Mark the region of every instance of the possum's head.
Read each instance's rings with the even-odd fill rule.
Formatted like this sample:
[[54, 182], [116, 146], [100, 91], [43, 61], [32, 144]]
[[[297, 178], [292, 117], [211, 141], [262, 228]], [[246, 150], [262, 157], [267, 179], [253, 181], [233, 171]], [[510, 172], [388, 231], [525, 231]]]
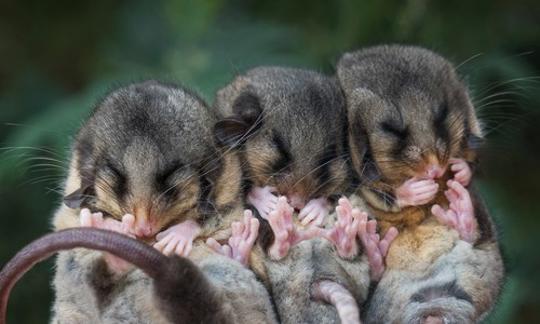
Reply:
[[437, 179], [447, 171], [450, 158], [468, 158], [480, 143], [481, 135], [480, 127], [466, 89], [447, 60], [427, 50], [413, 47], [384, 46], [344, 55], [338, 66], [338, 75], [346, 94], [349, 112], [351, 154], [357, 173], [377, 173], [369, 176], [379, 176], [400, 183], [404, 180], [412, 177]]
[[229, 146], [240, 147], [247, 176], [255, 186], [275, 186], [279, 194], [287, 196], [295, 208], [300, 209], [307, 200], [340, 192], [343, 188], [347, 175], [344, 153], [346, 118], [344, 102], [341, 92], [335, 81], [313, 72], [295, 69], [277, 68], [257, 68], [239, 77], [230, 85], [219, 92], [216, 103], [217, 108], [224, 114], [225, 118], [216, 124], [215, 133], [219, 142]]
[[[70, 208], [86, 207], [103, 212], [109, 216], [119, 219], [127, 212], [135, 216], [135, 235], [149, 239], [165, 227], [188, 218], [197, 219], [218, 205], [222, 206], [232, 202], [239, 192], [240, 182], [234, 178], [240, 176], [238, 161], [220, 154], [213, 141], [212, 130], [215, 118], [199, 98], [181, 88], [152, 81], [148, 81], [121, 88], [109, 94], [97, 107], [78, 135], [74, 148], [72, 167], [80, 180], [80, 188], [68, 193], [64, 200]], [[220, 181], [227, 185], [229, 192], [225, 193], [215, 184]]]

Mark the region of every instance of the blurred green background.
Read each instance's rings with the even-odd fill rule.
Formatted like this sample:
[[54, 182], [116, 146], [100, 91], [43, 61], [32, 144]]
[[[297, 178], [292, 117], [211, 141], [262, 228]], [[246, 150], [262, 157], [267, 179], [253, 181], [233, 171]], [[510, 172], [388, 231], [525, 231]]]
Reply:
[[[152, 77], [179, 81], [198, 91], [211, 103], [215, 89], [226, 84], [235, 74], [255, 65], [272, 64], [306, 67], [329, 73], [343, 51], [374, 44], [395, 42], [422, 45], [440, 52], [453, 61], [470, 87], [477, 110], [484, 124], [488, 140], [482, 161], [481, 187], [500, 229], [500, 237], [507, 261], [508, 278], [500, 301], [486, 323], [540, 323], [540, 219], [538, 194], [540, 151], [540, 2], [533, 0], [428, 1], [424, 0], [394, 1], [316, 1], [312, 0], [212, 1], [75, 1], [3, 0], [0, 6], [0, 264], [4, 263], [22, 246], [49, 230], [51, 215], [60, 202], [61, 183], [66, 167], [71, 138], [97, 99], [116, 84]], [[8, 310], [11, 323], [44, 323], [48, 321], [52, 294], [49, 283], [52, 272], [52, 262], [48, 261], [32, 270], [15, 289]]]

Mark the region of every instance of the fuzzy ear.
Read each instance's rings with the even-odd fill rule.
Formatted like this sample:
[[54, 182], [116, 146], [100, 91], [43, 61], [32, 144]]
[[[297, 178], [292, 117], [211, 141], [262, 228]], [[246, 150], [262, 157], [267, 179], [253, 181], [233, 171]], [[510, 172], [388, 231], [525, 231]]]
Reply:
[[63, 199], [64, 204], [70, 208], [75, 209], [83, 207], [87, 202], [89, 200], [88, 193], [89, 195], [90, 186], [81, 186], [81, 187], [70, 194], [66, 195]]
[[217, 143], [222, 146], [234, 147], [242, 144], [246, 140], [247, 134], [250, 129], [250, 125], [241, 120], [236, 117], [227, 118], [217, 122], [214, 126], [214, 136]]
[[256, 132], [262, 124], [261, 114], [262, 110], [259, 99], [256, 95], [250, 92], [244, 92], [237, 97], [233, 103], [232, 108], [234, 115], [217, 122], [214, 126], [214, 136], [218, 144], [224, 146], [233, 147], [241, 145], [247, 140], [249, 136]]
[[235, 100], [232, 106], [233, 113], [240, 117], [240, 119], [251, 126], [258, 127], [262, 121], [260, 117], [262, 112], [260, 101], [257, 95], [249, 91], [246, 91], [239, 95]]
[[481, 137], [471, 133], [467, 136], [467, 147], [470, 149], [475, 150], [480, 149], [483, 145], [485, 141], [484, 138]]

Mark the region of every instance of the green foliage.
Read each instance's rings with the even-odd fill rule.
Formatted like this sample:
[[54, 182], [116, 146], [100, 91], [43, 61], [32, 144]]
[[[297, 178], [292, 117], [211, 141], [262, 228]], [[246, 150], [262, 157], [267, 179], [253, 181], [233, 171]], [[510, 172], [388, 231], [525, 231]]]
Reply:
[[[540, 6], [533, 0], [428, 1], [424, 0], [394, 1], [288, 1], [284, 0], [132, 1], [52, 2], [11, 0], [6, 2], [0, 14], [0, 202], [2, 213], [0, 224], [0, 265], [9, 259], [20, 247], [49, 230], [50, 218], [61, 197], [61, 181], [66, 169], [71, 138], [96, 101], [115, 85], [146, 78], [155, 78], [179, 81], [201, 93], [211, 103], [215, 91], [239, 72], [256, 65], [272, 64], [307, 67], [332, 74], [334, 64], [343, 51], [374, 44], [396, 42], [425, 46], [441, 52], [460, 66], [459, 71], [468, 82], [489, 139], [483, 158], [481, 188], [501, 229], [501, 240], [507, 259], [510, 274], [502, 297], [488, 323], [539, 322], [540, 258], [534, 249], [540, 242], [537, 215], [540, 211], [536, 198], [540, 172], [537, 166], [540, 159], [540, 94], [538, 90], [540, 58], [537, 52], [540, 39]], [[49, 286], [52, 263], [48, 262], [29, 273], [15, 289], [9, 309], [10, 323], [46, 323], [51, 297]], [[27, 302], [31, 297], [33, 303], [31, 313]]]

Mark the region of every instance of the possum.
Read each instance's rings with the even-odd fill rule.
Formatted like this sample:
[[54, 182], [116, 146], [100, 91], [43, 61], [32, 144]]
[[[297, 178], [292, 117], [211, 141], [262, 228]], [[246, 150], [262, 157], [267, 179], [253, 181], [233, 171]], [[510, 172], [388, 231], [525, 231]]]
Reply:
[[401, 232], [391, 245], [386, 258], [386, 269], [374, 292], [366, 312], [366, 323], [458, 323], [478, 321], [486, 315], [494, 304], [500, 291], [504, 272], [494, 226], [483, 203], [470, 184], [477, 158], [477, 150], [483, 139], [480, 125], [465, 86], [458, 77], [453, 66], [441, 56], [423, 48], [393, 45], [374, 47], [344, 54], [337, 64], [337, 75], [346, 97], [349, 122], [349, 148], [359, 194], [363, 197], [383, 234], [393, 225]]
[[[234, 153], [221, 150], [213, 140], [212, 128], [218, 118], [197, 95], [179, 86], [155, 81], [148, 81], [129, 85], [112, 91], [98, 104], [79, 132], [75, 140], [65, 191], [64, 203], [55, 214], [53, 223], [55, 230], [84, 226], [113, 230], [150, 244], [165, 254], [188, 255], [204, 270], [205, 264], [214, 264], [225, 279], [237, 271], [224, 263], [220, 271], [220, 256], [204, 245], [204, 240], [211, 238], [221, 241], [230, 237], [232, 223], [242, 219], [241, 172], [238, 158]], [[97, 322], [105, 320], [112, 312], [117, 319], [124, 307], [127, 317], [139, 314], [152, 322], [153, 311], [144, 311], [152, 307], [148, 288], [151, 283], [147, 276], [121, 259], [109, 254], [81, 249], [76, 249], [60, 253], [57, 259], [54, 285], [56, 296], [53, 308], [53, 322]], [[228, 297], [240, 296], [246, 286], [236, 287], [224, 286]], [[257, 286], [258, 282], [247, 276], [247, 285]], [[270, 305], [268, 297], [263, 294], [260, 300]], [[129, 301], [140, 306], [128, 308]]]
[[257, 252], [250, 265], [268, 285], [276, 305], [282, 323], [314, 322], [333, 323], [340, 319], [344, 322], [355, 323], [359, 321], [359, 305], [365, 300], [370, 279], [368, 262], [357, 242], [360, 223], [366, 226], [367, 215], [362, 213], [345, 198], [340, 200], [336, 213], [329, 215], [337, 197], [346, 193], [349, 185], [350, 173], [346, 151], [347, 119], [344, 97], [335, 79], [307, 70], [278, 67], [258, 67], [238, 76], [227, 86], [219, 91], [214, 105], [224, 117], [213, 128], [218, 141], [240, 152], [246, 181], [247, 201], [261, 218], [261, 235]]

